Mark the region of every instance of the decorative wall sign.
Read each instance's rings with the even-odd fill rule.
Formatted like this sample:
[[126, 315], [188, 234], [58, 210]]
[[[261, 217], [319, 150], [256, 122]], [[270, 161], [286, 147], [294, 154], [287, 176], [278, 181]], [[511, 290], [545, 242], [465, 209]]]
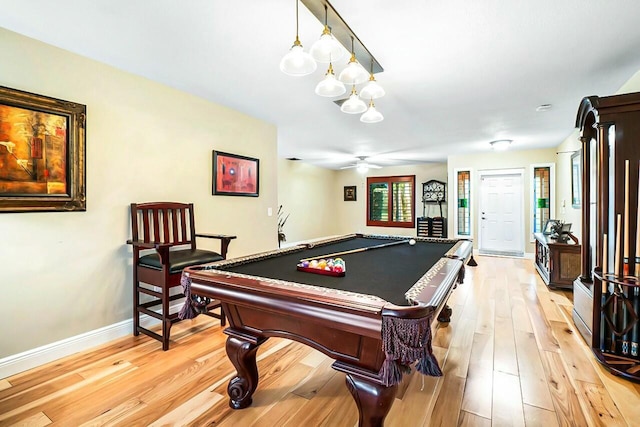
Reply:
[[344, 186], [344, 201], [356, 201], [357, 199], [357, 187], [355, 186]]

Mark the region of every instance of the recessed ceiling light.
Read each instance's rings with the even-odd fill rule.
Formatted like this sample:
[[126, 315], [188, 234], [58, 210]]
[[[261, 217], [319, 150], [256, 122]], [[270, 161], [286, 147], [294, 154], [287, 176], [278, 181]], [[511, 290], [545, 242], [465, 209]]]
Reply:
[[539, 105], [536, 109], [537, 112], [543, 112], [548, 111], [552, 109], [552, 105], [550, 104], [541, 104], [543, 105]]
[[491, 148], [497, 151], [502, 151], [507, 150], [512, 142], [512, 140], [509, 140], [505, 139], [503, 140], [498, 140], [492, 141], [490, 142]]

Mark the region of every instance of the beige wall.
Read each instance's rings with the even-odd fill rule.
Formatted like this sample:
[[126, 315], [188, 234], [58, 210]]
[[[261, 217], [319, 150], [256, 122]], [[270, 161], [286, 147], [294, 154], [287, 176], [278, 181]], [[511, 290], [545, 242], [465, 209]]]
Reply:
[[[0, 85], [80, 103], [87, 105], [87, 211], [70, 213], [0, 213], [0, 283], [2, 287], [0, 309], [6, 323], [0, 330], [0, 358], [131, 318], [132, 294], [130, 248], [124, 243], [130, 236], [128, 203], [161, 200], [195, 202], [197, 229], [203, 232], [235, 234], [239, 237], [230, 246], [230, 257], [276, 247], [277, 173], [277, 132], [274, 126], [229, 109], [16, 34], [0, 28], [0, 51], [3, 57]], [[260, 194], [259, 198], [211, 196], [211, 153], [214, 149], [260, 158]], [[274, 216], [267, 216], [268, 207], [274, 208]]]
[[[557, 148], [557, 189], [556, 195], [559, 206], [565, 205], [564, 209], [558, 210], [558, 218], [568, 223], [572, 223], [572, 233], [582, 241], [582, 209], [571, 207], [571, 178], [570, 159], [573, 152], [581, 149], [578, 131], [576, 128]], [[615, 94], [630, 93], [640, 91], [640, 71], [637, 71]], [[576, 114], [580, 102], [579, 100], [576, 104]], [[601, 94], [601, 96], [607, 96], [611, 94]]]
[[287, 244], [338, 234], [340, 221], [336, 215], [336, 205], [342, 201], [342, 190], [336, 183], [337, 171], [318, 167], [298, 161], [279, 159], [278, 164], [278, 197], [285, 216], [289, 215], [284, 227]]
[[[531, 165], [537, 164], [556, 163], [556, 148], [540, 150], [514, 151], [495, 152], [477, 153], [466, 155], [450, 156], [448, 160], [449, 182], [455, 183], [454, 170], [470, 168], [473, 172], [471, 185], [472, 191], [472, 237], [474, 241], [474, 247], [478, 248], [479, 225], [478, 204], [480, 196], [478, 184], [479, 180], [478, 171], [504, 169], [522, 169], [524, 173], [524, 221], [525, 233], [524, 240], [526, 253], [533, 253], [534, 247], [531, 241], [531, 222], [529, 212], [531, 212]], [[453, 236], [453, 208], [456, 204], [451, 204], [448, 211], [449, 225], [449, 234]], [[448, 186], [449, 198], [453, 197], [453, 187]]]
[[[446, 164], [440, 163], [386, 168], [370, 170], [367, 174], [362, 174], [353, 169], [336, 171], [321, 168], [298, 161], [279, 159], [278, 184], [279, 203], [283, 205], [283, 212], [290, 215], [284, 228], [288, 243], [296, 242], [333, 235], [358, 232], [405, 235], [415, 235], [416, 229], [373, 227], [366, 226], [366, 180], [368, 176], [416, 175], [416, 216], [422, 216], [423, 210], [421, 199], [422, 183], [432, 179], [436, 179], [447, 182]], [[344, 201], [344, 186], [357, 186], [357, 201]], [[431, 216], [439, 215], [438, 205], [432, 205], [426, 213]], [[447, 206], [443, 203], [443, 210], [446, 216]]]
[[566, 223], [572, 223], [571, 232], [582, 242], [582, 236], [581, 230], [582, 224], [582, 209], [573, 207], [572, 204], [572, 192], [571, 157], [574, 152], [580, 149], [580, 144], [577, 129], [557, 147], [556, 178], [556, 198], [558, 207], [556, 217]]
[[[337, 223], [339, 233], [348, 233], [359, 232], [379, 234], [390, 234], [411, 236], [416, 234], [416, 228], [402, 228], [372, 227], [366, 226], [366, 199], [367, 191], [366, 187], [367, 177], [380, 176], [416, 175], [416, 191], [416, 217], [423, 216], [423, 205], [421, 201], [422, 189], [422, 183], [434, 179], [447, 182], [447, 165], [443, 162], [408, 166], [387, 167], [379, 169], [371, 169], [365, 174], [361, 174], [355, 169], [342, 170], [337, 172], [335, 195], [336, 204], [335, 217], [340, 219]], [[343, 201], [343, 186], [357, 186], [357, 201]], [[427, 216], [439, 216], [439, 211], [437, 205], [431, 205], [426, 212]], [[443, 212], [446, 217], [447, 206], [443, 203]]]

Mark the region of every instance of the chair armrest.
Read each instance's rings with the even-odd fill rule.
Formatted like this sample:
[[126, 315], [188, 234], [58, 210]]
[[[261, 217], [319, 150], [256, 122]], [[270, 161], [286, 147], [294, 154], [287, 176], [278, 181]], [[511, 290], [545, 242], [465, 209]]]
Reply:
[[140, 249], [153, 249], [160, 250], [166, 247], [168, 248], [172, 246], [171, 244], [162, 243], [146, 242], [141, 241], [127, 240], [126, 244], [130, 244]]
[[155, 249], [157, 252], [160, 259], [161, 264], [168, 265], [169, 261], [169, 249], [172, 245], [171, 244], [163, 243], [145, 242], [141, 241], [127, 240], [127, 244], [131, 244], [134, 248], [134, 259], [137, 264], [137, 257], [138, 259], [140, 249]]
[[223, 240], [224, 239], [232, 240], [237, 238], [237, 236], [233, 235], [212, 234], [206, 233], [196, 233], [195, 236], [197, 237], [214, 238]]
[[220, 254], [225, 260], [227, 253], [229, 244], [232, 239], [236, 239], [238, 237], [234, 235], [211, 234], [206, 234], [196, 233], [194, 237], [198, 237], [213, 238], [220, 239], [221, 243], [221, 249]]

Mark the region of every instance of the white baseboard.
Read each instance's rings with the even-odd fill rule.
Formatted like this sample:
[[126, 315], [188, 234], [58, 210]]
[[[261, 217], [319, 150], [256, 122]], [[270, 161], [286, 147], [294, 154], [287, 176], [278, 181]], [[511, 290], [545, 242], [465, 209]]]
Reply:
[[[70, 355], [96, 347], [125, 336], [132, 334], [133, 326], [133, 320], [129, 319], [124, 321], [71, 337], [23, 352], [0, 359], [0, 379], [2, 379]], [[142, 315], [140, 321], [142, 326], [149, 327], [159, 324], [160, 321], [148, 315]], [[182, 306], [179, 302], [177, 306]]]

